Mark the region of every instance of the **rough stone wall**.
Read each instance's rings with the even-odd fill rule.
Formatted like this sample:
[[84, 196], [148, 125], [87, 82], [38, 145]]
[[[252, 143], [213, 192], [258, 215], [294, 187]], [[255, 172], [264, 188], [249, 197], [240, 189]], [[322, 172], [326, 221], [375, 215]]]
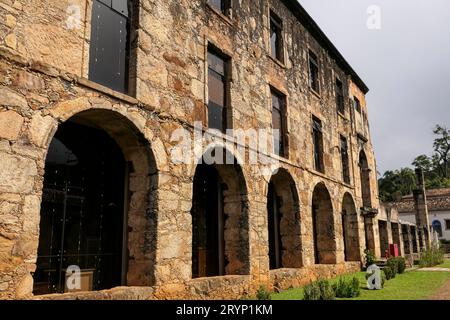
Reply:
[[[191, 221], [192, 187], [195, 165], [181, 165], [170, 162], [171, 149], [178, 143], [170, 140], [174, 129], [185, 128], [191, 132], [194, 120], [206, 123], [207, 81], [206, 49], [210, 42], [231, 58], [232, 70], [230, 88], [233, 128], [271, 128], [270, 85], [287, 96], [289, 159], [282, 159], [270, 154], [292, 176], [299, 201], [302, 266], [314, 265], [312, 225], [312, 195], [315, 187], [321, 182], [330, 193], [333, 210], [337, 264], [344, 264], [344, 246], [342, 232], [342, 199], [347, 192], [354, 198], [357, 213], [362, 206], [358, 162], [360, 150], [365, 150], [372, 171], [371, 180], [372, 203], [377, 204], [376, 169], [370, 138], [365, 142], [358, 140], [354, 116], [348, 98], [356, 94], [366, 110], [364, 95], [298, 20], [280, 1], [234, 1], [232, 18], [223, 17], [200, 0], [140, 1], [136, 56], [136, 97], [132, 98], [86, 81], [88, 73], [91, 0], [57, 1], [53, 0], [37, 1], [2, 0], [0, 6], [0, 298], [30, 298], [32, 293], [32, 278], [30, 274], [35, 269], [39, 232], [40, 207], [46, 153], [50, 142], [59, 124], [85, 110], [103, 110], [106, 118], [118, 114], [142, 135], [145, 147], [150, 154], [149, 179], [143, 179], [145, 167], [132, 184], [133, 196], [130, 201], [129, 224], [133, 231], [129, 240], [130, 256], [128, 280], [130, 285], [157, 286], [158, 298], [175, 297], [186, 290], [186, 285], [191, 279], [191, 261], [192, 225]], [[248, 236], [250, 261], [248, 291], [272, 280], [269, 271], [267, 217], [267, 195], [270, 178], [261, 167], [242, 164], [242, 170], [247, 192]], [[283, 20], [285, 52], [284, 65], [268, 56], [269, 41], [268, 16], [271, 9]], [[319, 173], [313, 169], [312, 114], [323, 122], [325, 174]], [[311, 91], [308, 84], [308, 49], [317, 53], [320, 65], [320, 97]], [[349, 139], [351, 184], [343, 184], [339, 145], [341, 133]], [[344, 86], [346, 113], [343, 117], [337, 114], [335, 105], [334, 78], [339, 76]], [[81, 23], [79, 29], [68, 30], [66, 25], [68, 5], [80, 5]], [[226, 297], [227, 283], [225, 279], [215, 281], [212, 297]], [[359, 215], [361, 252], [365, 246], [363, 218]], [[128, 157], [138, 165], [143, 159], [130, 151]], [[202, 279], [196, 283], [210, 283], [211, 279]], [[146, 201], [147, 194], [154, 198], [150, 202]], [[154, 297], [149, 293], [143, 293], [143, 297]]]

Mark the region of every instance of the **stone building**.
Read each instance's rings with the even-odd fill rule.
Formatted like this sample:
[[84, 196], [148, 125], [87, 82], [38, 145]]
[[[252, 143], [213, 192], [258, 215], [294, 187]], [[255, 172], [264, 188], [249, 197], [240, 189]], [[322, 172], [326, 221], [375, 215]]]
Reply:
[[[236, 298], [253, 293], [261, 284], [282, 289], [359, 269], [366, 247], [380, 255], [376, 166], [370, 136], [365, 98], [368, 88], [303, 8], [294, 0], [222, 0], [138, 0], [0, 0], [0, 299], [42, 298], [145, 299], [190, 298]], [[245, 132], [259, 129], [269, 134], [268, 147], [257, 153], [266, 161], [250, 162], [254, 150], [248, 139], [241, 141], [225, 129]], [[47, 295], [75, 290], [68, 285], [72, 272], [81, 273], [81, 288], [90, 292]], [[192, 149], [188, 142], [180, 149], [181, 139], [196, 143], [187, 161], [178, 161], [180, 151]], [[230, 160], [223, 163], [202, 161], [203, 155]]]

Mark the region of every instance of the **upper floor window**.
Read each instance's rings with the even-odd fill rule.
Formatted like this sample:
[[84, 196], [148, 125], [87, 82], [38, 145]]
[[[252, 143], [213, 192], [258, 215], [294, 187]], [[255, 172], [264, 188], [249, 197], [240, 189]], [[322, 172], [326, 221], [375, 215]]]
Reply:
[[284, 62], [283, 44], [282, 33], [282, 23], [281, 19], [272, 12], [270, 14], [270, 36], [271, 56], [274, 58], [280, 61], [280, 62]]
[[127, 93], [129, 85], [128, 75], [129, 71], [131, 14], [132, 8], [132, 1], [128, 0], [94, 0], [93, 3], [91, 29], [90, 58], [89, 65], [89, 80], [90, 80], [120, 92]]
[[309, 65], [310, 85], [311, 89], [317, 93], [320, 93], [319, 74], [319, 64], [317, 56], [311, 51], [309, 51]]
[[336, 101], [337, 111], [342, 114], [345, 114], [344, 97], [343, 86], [342, 82], [338, 79], [336, 79]]
[[450, 230], [450, 220], [445, 220], [446, 228], [446, 230]]
[[350, 184], [350, 174], [349, 161], [348, 144], [347, 139], [341, 135], [340, 140], [341, 148], [341, 158], [343, 174], [343, 180], [345, 183]]
[[222, 131], [220, 132], [225, 132], [228, 127], [228, 110], [227, 106], [228, 100], [228, 69], [229, 59], [217, 51], [212, 48], [208, 48], [208, 95], [209, 99], [208, 104], [208, 127]]
[[280, 93], [272, 89], [271, 91], [272, 107], [272, 127], [274, 131], [273, 137], [274, 149], [274, 153], [281, 156], [287, 156], [286, 143], [286, 106], [286, 97]]
[[208, 0], [208, 3], [214, 8], [223, 14], [227, 16], [230, 16], [231, 4], [231, 0]]
[[324, 173], [323, 156], [323, 138], [322, 123], [318, 118], [314, 117], [313, 118], [313, 125], [312, 129], [313, 135], [314, 160], [314, 167], [316, 171]]
[[359, 113], [361, 113], [361, 106], [360, 102], [358, 98], [354, 97], [355, 110]]

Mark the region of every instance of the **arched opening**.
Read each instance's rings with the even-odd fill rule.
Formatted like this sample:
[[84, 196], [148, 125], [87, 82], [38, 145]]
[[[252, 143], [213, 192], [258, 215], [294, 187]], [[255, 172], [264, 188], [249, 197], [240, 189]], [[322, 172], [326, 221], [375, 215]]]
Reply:
[[[249, 273], [249, 246], [248, 223], [248, 206], [247, 191], [242, 170], [235, 158], [231, 165], [226, 162], [210, 164], [203, 158], [201, 163], [197, 165], [193, 183], [192, 230], [192, 277], [195, 278], [228, 275], [244, 275]], [[223, 153], [225, 158], [230, 159], [230, 154], [221, 148], [217, 148], [210, 151], [214, 158], [215, 153]]]
[[417, 230], [415, 226], [410, 226], [411, 239], [412, 243], [412, 253], [419, 253], [418, 247]]
[[371, 208], [372, 207], [371, 198], [370, 175], [371, 170], [370, 170], [365, 152], [361, 151], [359, 158], [360, 175], [361, 185], [361, 195], [363, 202], [363, 206], [367, 208]]
[[334, 222], [333, 208], [330, 195], [326, 187], [323, 183], [319, 183], [314, 190], [312, 200], [312, 214], [314, 246], [314, 255], [316, 264], [336, 264], [336, 240]]
[[[89, 110], [78, 114], [59, 126], [51, 142], [46, 158], [41, 208], [40, 233], [36, 271], [34, 271], [34, 295], [80, 291], [101, 290], [123, 285], [147, 285], [152, 282], [154, 257], [150, 248], [156, 241], [156, 232], [144, 239], [149, 225], [155, 225], [150, 219], [156, 219], [153, 213], [157, 205], [154, 200], [148, 200], [151, 190], [156, 190], [157, 182], [156, 166], [149, 145], [131, 122], [115, 112], [100, 110]], [[80, 281], [74, 281], [74, 270], [76, 275]]]
[[437, 232], [437, 233], [440, 239], [441, 238], [443, 237], [442, 229], [442, 225], [440, 221], [438, 220], [434, 220], [432, 223], [432, 227], [433, 231]]
[[268, 217], [269, 251], [269, 257], [270, 269], [287, 268], [298, 268], [302, 266], [300, 219], [299, 201], [294, 180], [290, 174], [284, 169], [280, 169], [271, 179], [268, 190], [268, 200], [267, 205]]
[[343, 231], [344, 245], [345, 261], [360, 261], [361, 256], [360, 251], [359, 228], [358, 218], [357, 213], [354, 202], [352, 197], [348, 192], [344, 196], [342, 206], [342, 221]]
[[404, 253], [407, 254], [411, 254], [411, 244], [410, 233], [410, 229], [408, 225], [403, 224], [401, 225], [403, 238], [404, 248]]

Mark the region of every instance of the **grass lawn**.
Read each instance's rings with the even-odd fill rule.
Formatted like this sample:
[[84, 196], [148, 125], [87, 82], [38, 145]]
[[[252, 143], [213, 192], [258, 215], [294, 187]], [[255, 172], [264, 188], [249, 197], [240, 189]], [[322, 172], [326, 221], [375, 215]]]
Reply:
[[450, 270], [450, 260], [444, 260], [446, 261], [442, 264], [435, 267], [442, 268], [449, 268]]
[[[428, 272], [412, 271], [396, 276], [397, 277], [386, 282], [385, 287], [381, 290], [370, 290], [366, 289], [365, 272], [361, 272], [345, 275], [344, 278], [351, 278], [355, 276], [359, 279], [362, 287], [360, 296], [349, 300], [426, 300], [444, 284], [448, 280], [450, 280], [450, 268], [448, 272]], [[303, 289], [299, 288], [285, 291], [277, 294], [272, 294], [272, 300], [301, 300], [303, 297]], [[337, 282], [339, 278], [331, 279], [331, 283]], [[445, 262], [449, 265], [450, 261]], [[337, 299], [341, 301], [346, 299]]]

